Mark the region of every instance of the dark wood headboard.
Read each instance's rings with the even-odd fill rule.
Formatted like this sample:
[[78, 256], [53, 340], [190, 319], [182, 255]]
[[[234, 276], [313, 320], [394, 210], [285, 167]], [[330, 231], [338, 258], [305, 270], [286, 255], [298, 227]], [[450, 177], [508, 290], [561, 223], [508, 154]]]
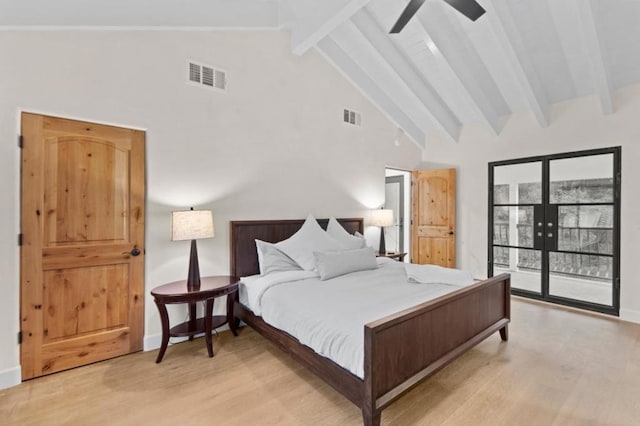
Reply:
[[[305, 220], [273, 220], [251, 221], [230, 221], [230, 245], [231, 275], [240, 277], [258, 274], [259, 270], [255, 239], [259, 239], [268, 242], [275, 243], [290, 237], [301, 228]], [[356, 231], [363, 233], [364, 229], [363, 218], [336, 219], [351, 235]], [[329, 219], [316, 219], [322, 228], [326, 229]]]

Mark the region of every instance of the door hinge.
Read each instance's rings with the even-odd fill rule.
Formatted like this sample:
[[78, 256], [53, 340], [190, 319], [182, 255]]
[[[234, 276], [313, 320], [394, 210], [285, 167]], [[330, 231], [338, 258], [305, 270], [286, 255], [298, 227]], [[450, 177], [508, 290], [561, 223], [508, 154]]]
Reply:
[[23, 340], [23, 335], [22, 331], [19, 331], [17, 336], [18, 344], [22, 344]]
[[23, 245], [23, 234], [21, 233], [19, 234], [18, 235], [18, 245], [21, 246]]
[[24, 142], [23, 137], [24, 136], [20, 135], [18, 137], [18, 146], [19, 148], [23, 148]]

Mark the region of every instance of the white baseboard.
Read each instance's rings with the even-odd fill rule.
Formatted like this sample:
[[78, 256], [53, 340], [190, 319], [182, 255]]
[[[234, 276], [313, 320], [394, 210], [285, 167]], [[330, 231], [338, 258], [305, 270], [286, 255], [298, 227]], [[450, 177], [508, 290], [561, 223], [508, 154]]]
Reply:
[[626, 309], [620, 309], [620, 318], [621, 320], [640, 324], [640, 311], [636, 310]]
[[161, 343], [162, 339], [162, 335], [160, 334], [155, 334], [153, 335], [145, 335], [143, 341], [143, 351], [149, 351], [154, 350], [160, 348]]
[[[143, 351], [150, 351], [155, 350], [160, 348], [162, 340], [162, 333], [157, 334], [149, 335], [144, 336], [143, 345]], [[169, 341], [169, 345], [182, 342], [188, 340], [188, 337], [172, 337]], [[215, 330], [222, 331], [229, 329], [228, 324], [226, 324]], [[196, 338], [203, 337], [205, 333], [201, 333], [194, 336]]]
[[6, 370], [0, 371], [0, 389], [4, 389], [18, 385], [21, 383], [21, 366], [17, 366]]

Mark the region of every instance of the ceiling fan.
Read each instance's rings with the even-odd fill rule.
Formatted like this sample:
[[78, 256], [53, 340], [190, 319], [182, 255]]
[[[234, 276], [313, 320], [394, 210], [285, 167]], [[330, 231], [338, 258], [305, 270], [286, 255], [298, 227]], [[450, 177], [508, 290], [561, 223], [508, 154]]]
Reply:
[[[474, 0], [443, 0], [471, 20], [475, 21], [485, 13], [485, 9]], [[389, 33], [399, 33], [403, 28], [423, 4], [425, 0], [411, 0], [404, 10], [399, 18]]]

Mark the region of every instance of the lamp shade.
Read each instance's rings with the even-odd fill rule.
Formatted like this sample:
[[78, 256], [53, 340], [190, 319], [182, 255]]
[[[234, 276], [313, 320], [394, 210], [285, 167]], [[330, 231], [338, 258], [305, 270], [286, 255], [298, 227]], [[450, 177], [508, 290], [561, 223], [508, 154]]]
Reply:
[[389, 209], [377, 209], [371, 211], [371, 216], [369, 225], [381, 227], [385, 227], [393, 225], [393, 210]]
[[180, 211], [172, 212], [171, 235], [172, 241], [185, 240], [191, 240], [214, 237], [214, 230], [212, 212], [211, 210], [189, 210], [187, 211]]

